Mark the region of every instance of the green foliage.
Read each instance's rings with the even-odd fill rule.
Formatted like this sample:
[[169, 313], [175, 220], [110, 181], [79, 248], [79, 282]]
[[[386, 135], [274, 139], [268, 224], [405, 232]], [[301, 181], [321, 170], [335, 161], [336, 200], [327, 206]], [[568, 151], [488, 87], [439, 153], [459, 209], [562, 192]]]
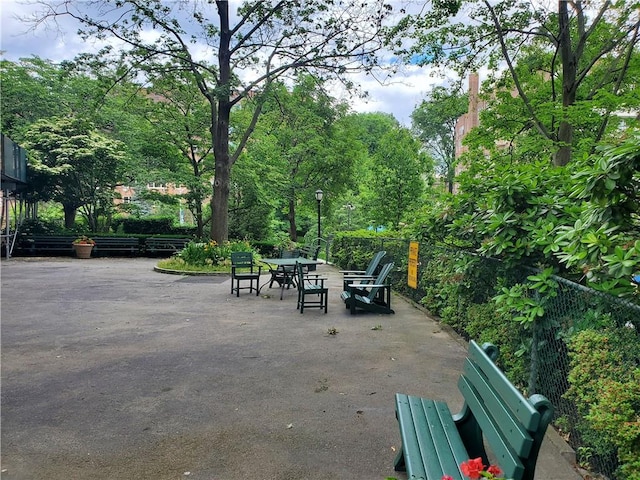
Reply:
[[522, 326], [512, 320], [510, 315], [496, 311], [494, 303], [490, 302], [481, 304], [471, 303], [466, 310], [465, 315], [464, 330], [468, 336], [480, 344], [489, 342], [500, 346], [499, 363], [504, 372], [508, 372], [509, 378], [515, 385], [527, 386], [528, 377], [527, 358], [519, 353], [521, 344], [526, 341], [527, 335]]
[[452, 192], [455, 175], [455, 168], [457, 161], [455, 154], [455, 127], [458, 120], [468, 109], [468, 102], [467, 95], [442, 87], [434, 87], [427, 99], [421, 102], [411, 115], [413, 130], [436, 162], [437, 173], [446, 180], [448, 191]]
[[[453, 196], [439, 196], [415, 214], [412, 232], [427, 241], [439, 241], [477, 251], [484, 255], [498, 258], [510, 264], [524, 264], [532, 267], [551, 268], [560, 275], [614, 295], [637, 301], [640, 294], [631, 281], [631, 276], [640, 270], [640, 222], [637, 191], [640, 180], [640, 141], [637, 135], [621, 140], [618, 145], [600, 149], [597, 154], [564, 167], [554, 167], [545, 161], [508, 163], [498, 154], [488, 159], [473, 157], [468, 169], [459, 176], [460, 194]], [[530, 320], [537, 316], [531, 295], [519, 293], [517, 285], [510, 293], [512, 299], [521, 298], [520, 305], [529, 309], [525, 317]], [[545, 285], [533, 281], [534, 290]], [[613, 200], [611, 206], [606, 206], [609, 193]]]
[[580, 268], [585, 274], [590, 286], [617, 295], [638, 297], [638, 291], [630, 281], [630, 275], [640, 271], [640, 242], [638, 235], [640, 228], [640, 136], [637, 132], [617, 145], [602, 147], [573, 176], [574, 184], [570, 196], [584, 204], [580, 216], [575, 222], [559, 226], [557, 230], [557, 242], [562, 248], [557, 254], [558, 258], [568, 266]]
[[[314, 193], [319, 188], [332, 193], [323, 199], [323, 212], [331, 212], [332, 197], [337, 197], [353, 185], [353, 168], [365, 154], [365, 147], [354, 134], [355, 129], [349, 118], [345, 118], [347, 106], [326, 94], [319, 84], [317, 78], [307, 75], [300, 75], [291, 89], [280, 83], [276, 83], [265, 93], [261, 123], [253, 133], [254, 142], [248, 143], [245, 153], [238, 162], [234, 179], [244, 180], [232, 190], [233, 196], [231, 206], [235, 218], [241, 215], [246, 219], [253, 213], [253, 224], [260, 225], [257, 220], [262, 220], [261, 231], [255, 232], [264, 235], [270, 217], [263, 207], [270, 204], [287, 224], [290, 240], [297, 241], [299, 223], [314, 227], [316, 222], [305, 221], [306, 216], [315, 219], [317, 206]], [[248, 103], [245, 109], [250, 109], [253, 105]], [[238, 230], [235, 234], [241, 236], [242, 231]]]
[[407, 129], [397, 128], [387, 132], [380, 140], [377, 151], [373, 156], [369, 172], [365, 177], [366, 181], [361, 187], [364, 197], [364, 206], [373, 225], [384, 225], [393, 228], [399, 228], [401, 222], [405, 221], [423, 200], [422, 196], [428, 184], [427, 180], [433, 169], [433, 161], [421, 152], [421, 145], [413, 138]]
[[518, 157], [543, 158], [560, 167], [587, 153], [604, 138], [616, 138], [621, 130], [635, 121], [621, 120], [617, 114], [621, 110], [636, 111], [639, 101], [635, 80], [638, 70], [637, 44], [640, 38], [635, 10], [625, 2], [595, 2], [592, 9], [584, 9], [574, 2], [557, 2], [557, 10], [543, 9], [527, 1], [501, 1], [461, 0], [457, 2], [433, 2], [432, 8], [408, 15], [388, 29], [387, 40], [389, 46], [408, 63], [419, 63], [452, 68], [461, 76], [485, 68], [495, 72], [489, 82], [491, 106], [482, 117], [482, 130], [478, 133], [485, 136], [484, 147], [491, 151], [496, 150], [496, 139]]
[[566, 395], [569, 398], [574, 399], [584, 420], [578, 427], [582, 434], [592, 441], [596, 453], [601, 454], [611, 450], [616, 452], [620, 463], [619, 472], [622, 479], [637, 480], [640, 469], [640, 367], [637, 362], [640, 357], [640, 345], [637, 332], [633, 328], [621, 329], [608, 328], [601, 331], [587, 330], [578, 333], [570, 342], [571, 370], [568, 377], [571, 386]]
[[20, 234], [28, 236], [34, 234], [61, 234], [64, 230], [61, 220], [27, 219], [20, 225]]
[[128, 217], [121, 220], [124, 233], [131, 234], [167, 234], [171, 233], [173, 221], [171, 217], [163, 217], [155, 218], [151, 217], [141, 218]]
[[519, 322], [526, 328], [532, 325], [539, 318], [544, 316], [545, 312], [545, 305], [549, 300], [557, 295], [558, 284], [552, 277], [554, 273], [552, 268], [548, 268], [535, 275], [531, 275], [527, 277], [528, 282], [523, 284], [519, 283], [512, 286], [510, 288], [502, 287], [502, 293], [495, 296], [494, 299], [498, 306], [497, 311], [512, 316], [513, 320]]
[[[60, 202], [65, 210], [65, 226], [69, 228], [73, 225], [76, 210], [80, 208], [92, 232], [98, 231], [98, 217], [110, 214], [113, 210], [114, 189], [119, 181], [125, 157], [123, 153], [123, 145], [98, 132], [92, 123], [78, 118], [54, 118], [37, 121], [28, 128], [23, 145], [29, 154], [28, 161], [30, 178], [29, 187], [33, 199], [50, 199]], [[48, 197], [42, 196], [45, 191]]]
[[382, 233], [371, 230], [356, 230], [358, 231], [341, 232], [337, 234], [332, 243], [331, 248], [331, 253], [332, 261], [344, 269], [364, 269], [376, 252], [382, 249], [382, 242], [375, 239], [384, 239], [389, 236], [389, 232]]
[[250, 251], [257, 255], [251, 246], [247, 241], [230, 241], [219, 244], [215, 241], [205, 242], [199, 242], [191, 241], [176, 256], [187, 264], [198, 266], [229, 267], [231, 265], [230, 261], [231, 253], [236, 252], [245, 252]]

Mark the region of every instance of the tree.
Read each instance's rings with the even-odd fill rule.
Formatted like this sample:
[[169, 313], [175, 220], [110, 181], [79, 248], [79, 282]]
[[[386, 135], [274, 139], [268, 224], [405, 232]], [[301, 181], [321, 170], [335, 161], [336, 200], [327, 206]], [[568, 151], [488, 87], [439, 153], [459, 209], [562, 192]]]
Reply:
[[455, 175], [456, 158], [455, 153], [455, 129], [458, 118], [468, 110], [467, 96], [456, 91], [451, 92], [443, 87], [435, 87], [430, 93], [429, 97], [422, 102], [411, 114], [413, 129], [436, 162], [439, 174], [445, 178], [449, 192], [452, 193]]
[[[307, 75], [300, 75], [290, 92], [283, 84], [272, 85], [272, 98], [265, 104], [260, 134], [247, 149], [247, 154], [272, 165], [273, 171], [269, 174], [271, 190], [279, 193], [287, 218], [290, 239], [296, 242], [298, 233], [297, 216], [298, 205], [308, 209], [315, 206], [314, 193], [319, 187], [337, 197], [353, 182], [352, 168], [364, 154], [364, 146], [355, 140], [353, 125], [345, 116], [348, 108], [346, 104], [339, 104], [322, 89], [317, 78]], [[330, 201], [327, 195], [326, 202]]]
[[134, 107], [130, 101], [128, 110], [143, 120], [152, 131], [156, 143], [161, 142], [165, 147], [165, 151], [160, 153], [164, 159], [153, 172], [156, 176], [152, 181], [170, 181], [187, 187], [186, 202], [196, 221], [196, 233], [199, 238], [204, 238], [205, 221], [203, 207], [211, 189], [210, 181], [213, 177], [213, 156], [208, 131], [211, 124], [211, 113], [208, 102], [203, 98], [190, 74], [165, 64], [147, 67], [147, 75], [148, 86], [140, 93], [145, 99], [139, 99]]
[[40, 179], [33, 184], [43, 186], [48, 190], [52, 199], [63, 204], [66, 228], [73, 228], [77, 209], [81, 209], [92, 232], [98, 231], [98, 216], [110, 213], [113, 207], [114, 188], [118, 183], [124, 157], [122, 144], [97, 132], [92, 124], [84, 120], [72, 118], [51, 118], [36, 122], [28, 128], [23, 145], [29, 153], [28, 162], [32, 174]]
[[22, 138], [24, 129], [36, 121], [50, 117], [83, 115], [90, 118], [104, 103], [104, 91], [96, 79], [77, 69], [75, 64], [68, 62], [58, 64], [35, 57], [13, 62], [5, 60], [0, 61], [0, 73], [2, 77], [0, 88], [1, 116], [0, 120], [3, 132], [7, 133], [17, 140]]
[[403, 219], [412, 214], [412, 209], [420, 204], [427, 184], [427, 175], [432, 171], [432, 160], [422, 152], [420, 144], [411, 134], [409, 130], [402, 128], [397, 128], [386, 133], [380, 141], [378, 149], [372, 158], [371, 169], [367, 178], [365, 189], [365, 203], [375, 225], [389, 225], [397, 229]]
[[[635, 94], [639, 69], [637, 49], [640, 24], [637, 2], [600, 0], [595, 2], [559, 0], [557, 11], [544, 10], [540, 4], [522, 1], [461, 0], [453, 2], [433, 2], [433, 8], [420, 15], [408, 16], [390, 31], [389, 41], [401, 53], [418, 58], [421, 64], [430, 63], [449, 66], [460, 72], [474, 71], [481, 66], [488, 66], [492, 71], [504, 67], [509, 84], [502, 79], [494, 84], [495, 89], [502, 88], [515, 91], [528, 117], [527, 129], [535, 131], [553, 144], [552, 163], [558, 166], [565, 165], [572, 159], [572, 151], [580, 141], [575, 136], [575, 126], [586, 101], [599, 113], [599, 124], [588, 133], [597, 143], [607, 130], [610, 119], [617, 110], [639, 105]], [[534, 71], [547, 86], [546, 99], [535, 98], [536, 90], [528, 92], [522, 76], [525, 71], [529, 79]], [[406, 47], [402, 37], [406, 31], [414, 44]]]
[[[230, 120], [232, 108], [248, 97], [259, 97], [272, 82], [292, 71], [308, 70], [333, 75], [342, 75], [348, 72], [363, 69], [370, 70], [376, 66], [375, 53], [381, 46], [381, 26], [391, 7], [379, 0], [375, 2], [279, 1], [244, 1], [233, 17], [229, 14], [229, 1], [215, 1], [215, 14], [210, 4], [182, 2], [168, 4], [160, 0], [104, 0], [82, 3], [65, 0], [47, 3], [47, 9], [39, 13], [36, 20], [40, 22], [61, 15], [72, 16], [86, 28], [81, 32], [84, 37], [113, 38], [131, 47], [121, 55], [121, 63], [135, 69], [157, 59], [171, 59], [174, 67], [189, 72], [209, 104], [211, 112], [210, 136], [215, 160], [214, 191], [211, 204], [214, 219], [211, 226], [211, 239], [221, 242], [228, 238], [228, 209], [231, 169], [243, 150], [261, 113], [261, 103], [256, 106], [253, 120], [234, 145], [230, 147]], [[213, 52], [217, 61], [215, 65], [199, 59], [198, 51], [201, 47]], [[140, 32], [149, 27], [156, 33], [151, 41]], [[217, 23], [209, 22], [216, 17]]]
[[377, 151], [382, 138], [390, 131], [397, 128], [400, 128], [400, 124], [392, 114], [377, 112], [371, 113], [358, 113], [352, 114], [352, 121], [357, 130], [357, 138], [366, 146], [369, 157]]

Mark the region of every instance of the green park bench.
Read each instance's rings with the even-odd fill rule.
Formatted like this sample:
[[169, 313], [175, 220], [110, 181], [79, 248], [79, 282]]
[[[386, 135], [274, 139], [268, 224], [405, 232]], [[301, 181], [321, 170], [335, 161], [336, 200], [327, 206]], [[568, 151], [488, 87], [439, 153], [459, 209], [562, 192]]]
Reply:
[[34, 235], [27, 238], [24, 244], [23, 251], [32, 255], [55, 255], [64, 254], [73, 255], [74, 250], [72, 244], [77, 237], [78, 236], [69, 236], [61, 235], [57, 236], [47, 235]]
[[182, 250], [191, 240], [190, 238], [180, 238], [158, 237], [149, 237], [144, 240], [144, 245], [145, 253], [151, 256], [168, 255], [172, 255]]
[[136, 237], [92, 237], [96, 243], [94, 249], [96, 256], [122, 255], [131, 256], [137, 256], [140, 252], [140, 240]]
[[480, 457], [485, 467], [489, 465], [485, 443], [492, 454], [493, 464], [497, 464], [505, 478], [516, 480], [533, 480], [537, 458], [547, 427], [553, 416], [553, 407], [543, 395], [535, 394], [527, 399], [517, 390], [494, 363], [498, 355], [498, 348], [488, 343], [481, 347], [471, 340], [458, 387], [465, 401], [460, 414], [452, 415], [446, 403], [404, 394], [396, 394], [396, 415], [399, 425], [402, 445], [394, 464], [396, 471], [406, 471], [409, 479], [441, 480], [444, 475], [449, 475], [455, 480], [466, 480], [460, 469], [461, 463]]

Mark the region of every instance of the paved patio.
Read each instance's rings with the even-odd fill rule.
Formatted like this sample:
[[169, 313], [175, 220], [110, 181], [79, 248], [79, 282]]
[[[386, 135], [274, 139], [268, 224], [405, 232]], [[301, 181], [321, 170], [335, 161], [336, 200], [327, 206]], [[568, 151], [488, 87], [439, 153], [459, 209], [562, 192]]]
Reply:
[[[394, 415], [393, 393], [400, 391], [448, 400], [454, 411], [461, 403], [455, 385], [465, 353], [465, 344], [408, 302], [394, 295], [395, 315], [349, 314], [340, 301], [341, 278], [336, 269], [322, 264], [317, 270], [330, 277], [329, 314], [314, 309], [298, 314], [295, 290], [287, 291], [280, 302], [278, 289], [263, 289], [259, 297], [243, 291], [239, 298], [230, 294], [230, 279], [225, 276], [192, 277], [154, 272], [154, 259], [36, 259], [2, 260], [2, 280], [2, 479], [89, 480], [93, 479], [286, 480], [407, 478], [391, 468], [400, 437]], [[567, 448], [554, 433], [545, 440], [536, 476], [538, 480], [577, 480], [581, 478], [566, 459]]]

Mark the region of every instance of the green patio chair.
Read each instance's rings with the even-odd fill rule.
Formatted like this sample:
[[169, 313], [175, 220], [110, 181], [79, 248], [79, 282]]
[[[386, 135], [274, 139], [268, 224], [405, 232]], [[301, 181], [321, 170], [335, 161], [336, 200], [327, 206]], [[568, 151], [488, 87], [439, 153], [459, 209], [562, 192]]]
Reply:
[[[297, 282], [298, 294], [297, 308], [303, 313], [305, 308], [317, 308], [324, 309], [324, 313], [327, 314], [328, 302], [328, 286], [324, 285], [328, 278], [315, 274], [306, 273], [303, 264], [296, 263]], [[307, 296], [314, 297], [308, 301]]]
[[379, 313], [383, 313], [388, 314], [395, 313], [391, 308], [391, 285], [385, 282], [388, 275], [394, 267], [394, 263], [392, 262], [384, 265], [378, 275], [372, 283], [351, 283], [347, 284], [347, 288], [342, 292], [341, 297], [345, 304], [346, 308], [350, 309], [352, 315], [356, 313], [357, 309]]
[[[231, 281], [231, 294], [235, 292], [238, 297], [241, 289], [249, 289], [250, 293], [254, 290], [253, 283], [255, 281], [256, 296], [259, 295], [259, 282], [262, 266], [253, 262], [253, 254], [250, 252], [233, 252], [231, 255]], [[240, 281], [249, 281], [249, 287], [243, 287], [240, 286]]]
[[365, 270], [342, 270], [339, 272], [343, 274], [343, 289], [347, 291], [347, 283], [370, 283], [376, 278], [378, 266], [386, 254], [386, 251], [383, 250], [376, 253]]

